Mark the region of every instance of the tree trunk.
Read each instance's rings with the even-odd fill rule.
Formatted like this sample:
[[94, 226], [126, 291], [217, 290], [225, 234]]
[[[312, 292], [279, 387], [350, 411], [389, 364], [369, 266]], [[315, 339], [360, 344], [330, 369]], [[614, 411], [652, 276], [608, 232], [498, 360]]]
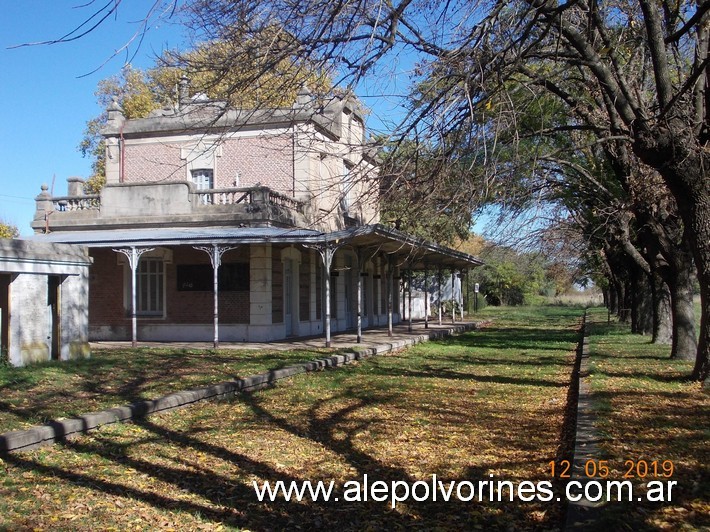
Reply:
[[[705, 175], [701, 174], [704, 185], [704, 190], [698, 193], [698, 197], [692, 202], [693, 206], [687, 216], [689, 220], [684, 219], [689, 235], [696, 267], [697, 277], [700, 286], [701, 304], [701, 313], [700, 332], [695, 366], [692, 375], [692, 379], [703, 381], [705, 387], [710, 387], [710, 180]], [[679, 209], [683, 212], [683, 208], [679, 203]]]
[[620, 294], [619, 292], [619, 303], [620, 307], [619, 312], [619, 320], [623, 323], [629, 323], [631, 316], [631, 289], [629, 280], [624, 280], [619, 283]]
[[669, 285], [670, 290], [673, 320], [673, 333], [671, 357], [686, 360], [695, 360], [698, 348], [695, 326], [695, 316], [693, 304], [693, 286], [690, 268], [682, 268], [675, 271], [675, 275], [671, 277]]
[[671, 297], [670, 291], [667, 285], [656, 271], [653, 276], [654, 325], [653, 330], [652, 343], [666, 345], [671, 345], [673, 336], [672, 330]]
[[704, 382], [704, 388], [710, 388], [710, 289], [707, 285], [710, 281], [710, 279], [706, 279], [705, 284], [701, 284], [701, 314], [700, 335], [698, 349], [695, 366], [692, 375], [693, 380], [700, 380]]
[[608, 309], [610, 314], [617, 314], [619, 306], [618, 305], [618, 293], [614, 283], [610, 281], [609, 286], [607, 289]]
[[653, 303], [652, 292], [649, 277], [640, 267], [634, 265], [632, 275], [632, 288], [631, 293], [632, 307], [632, 332], [643, 335], [652, 334], [653, 330]]
[[627, 310], [627, 304], [625, 284], [622, 280], [615, 283], [615, 287], [617, 292], [617, 314], [619, 321], [623, 323], [627, 323], [629, 318]]
[[682, 218], [697, 270], [697, 275], [701, 291], [701, 330], [695, 358], [696, 362], [692, 375], [692, 379], [704, 381], [706, 386], [710, 384], [710, 180], [706, 174], [707, 162], [706, 148], [700, 144], [692, 129], [679, 118], [672, 118], [652, 129], [640, 129], [636, 136], [634, 149], [639, 157], [647, 164], [657, 169], [677, 202], [679, 214]]

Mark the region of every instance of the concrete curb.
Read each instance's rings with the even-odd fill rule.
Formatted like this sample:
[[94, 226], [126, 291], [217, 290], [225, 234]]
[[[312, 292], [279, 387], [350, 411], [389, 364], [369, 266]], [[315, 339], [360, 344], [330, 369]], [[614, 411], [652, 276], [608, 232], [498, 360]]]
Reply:
[[98, 412], [85, 414], [76, 418], [51, 421], [43, 425], [24, 430], [13, 431], [0, 434], [0, 453], [6, 453], [30, 450], [49, 445], [87, 432], [105, 425], [142, 418], [154, 414], [188, 406], [201, 401], [223, 398], [240, 393], [256, 391], [273, 385], [276, 381], [302, 373], [318, 371], [329, 367], [334, 368], [362, 359], [386, 353], [412, 345], [476, 329], [480, 323], [469, 323], [432, 331], [425, 334], [400, 339], [366, 348], [353, 347], [349, 352], [273, 370], [243, 378], [191, 390], [177, 392], [152, 400], [144, 400]]
[[574, 495], [581, 494], [582, 498], [578, 501], [569, 501], [568, 504], [564, 530], [593, 530], [605, 503], [604, 501], [594, 502], [590, 501], [584, 497], [584, 488], [588, 482], [596, 480], [586, 475], [585, 466], [589, 460], [598, 463], [600, 456], [599, 444], [601, 440], [595, 428], [596, 417], [593, 411], [593, 404], [591, 388], [587, 378], [590, 374], [589, 367], [589, 325], [587, 321], [587, 314], [585, 310], [582, 328], [582, 337], [578, 351], [579, 363], [578, 381], [579, 387], [577, 406], [575, 445], [570, 481], [577, 481], [582, 486], [580, 490], [575, 490]]

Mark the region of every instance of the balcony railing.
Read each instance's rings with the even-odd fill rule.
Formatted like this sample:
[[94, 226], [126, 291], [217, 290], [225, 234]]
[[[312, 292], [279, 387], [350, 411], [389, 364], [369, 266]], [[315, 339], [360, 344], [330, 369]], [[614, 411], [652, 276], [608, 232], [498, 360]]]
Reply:
[[[288, 196], [272, 190], [267, 187], [239, 188], [205, 189], [196, 191], [191, 194], [194, 204], [201, 205], [251, 205], [255, 206], [270, 205], [282, 207], [303, 214], [305, 209], [304, 203]], [[45, 192], [38, 197], [38, 212], [46, 213], [46, 206], [40, 208], [39, 202], [47, 203], [51, 202], [52, 210], [56, 212], [69, 212], [101, 210], [101, 198], [100, 194], [52, 197]]]
[[71, 196], [57, 197], [53, 197], [51, 199], [54, 211], [65, 212], [69, 212], [89, 210], [100, 210], [100, 195], [96, 194], [94, 195]]
[[251, 188], [202, 189], [195, 192], [195, 194], [198, 198], [198, 204], [207, 205], [235, 205], [239, 204], [256, 205], [270, 204], [294, 210], [300, 213], [304, 213], [304, 203], [265, 187], [253, 187]]
[[304, 203], [287, 196], [271, 190], [268, 190], [269, 197], [268, 198], [268, 203], [292, 209], [300, 213], [304, 213]]
[[204, 205], [226, 205], [247, 204], [252, 203], [252, 195], [250, 190], [230, 188], [228, 189], [204, 189], [198, 190], [195, 194], [198, 198], [198, 203]]

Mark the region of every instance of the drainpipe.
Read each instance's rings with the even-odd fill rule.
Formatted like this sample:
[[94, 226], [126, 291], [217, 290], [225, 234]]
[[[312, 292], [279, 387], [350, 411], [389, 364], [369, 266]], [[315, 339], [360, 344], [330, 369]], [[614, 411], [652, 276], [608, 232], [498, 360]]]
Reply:
[[408, 271], [408, 305], [409, 309], [408, 318], [408, 332], [412, 332], [413, 325], [412, 322], [412, 281], [413, 279], [411, 265]]
[[424, 276], [424, 285], [425, 283], [424, 290], [425, 293], [424, 302], [425, 329], [429, 329], [429, 297], [428, 270], [425, 265]]
[[124, 181], [125, 152], [125, 145], [123, 133], [124, 130], [125, 120], [121, 124], [119, 132], [119, 183], [123, 183]]

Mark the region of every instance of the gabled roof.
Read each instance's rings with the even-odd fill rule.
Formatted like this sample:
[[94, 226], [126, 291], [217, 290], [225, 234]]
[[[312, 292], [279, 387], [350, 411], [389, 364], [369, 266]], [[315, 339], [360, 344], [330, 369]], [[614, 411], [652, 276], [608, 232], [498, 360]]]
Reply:
[[113, 230], [94, 230], [50, 233], [31, 237], [36, 241], [82, 244], [94, 248], [139, 247], [216, 244], [229, 245], [270, 243], [275, 244], [299, 244], [312, 246], [347, 247], [362, 249], [371, 254], [381, 252], [395, 257], [398, 264], [417, 270], [440, 267], [458, 269], [466, 269], [484, 264], [478, 259], [465, 253], [417, 238], [404, 232], [376, 224], [327, 233], [305, 229], [289, 229], [269, 227], [244, 228], [234, 227], [184, 227]]

